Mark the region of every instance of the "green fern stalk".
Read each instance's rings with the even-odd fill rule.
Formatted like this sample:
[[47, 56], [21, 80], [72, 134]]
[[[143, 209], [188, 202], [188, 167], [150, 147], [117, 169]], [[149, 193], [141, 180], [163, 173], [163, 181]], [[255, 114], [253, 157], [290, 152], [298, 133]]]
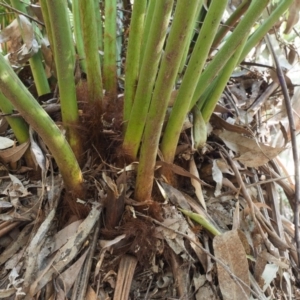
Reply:
[[[85, 1], [80, 1], [80, 8], [81, 24], [84, 44], [86, 67], [87, 77], [88, 95], [88, 99], [90, 103], [100, 102], [99, 109], [102, 110], [102, 102], [103, 94], [102, 79], [100, 65], [100, 61], [98, 49], [98, 35], [96, 19], [95, 13], [94, 0], [87, 0]], [[98, 112], [101, 113], [102, 111]]]
[[247, 10], [248, 9], [251, 2], [251, 0], [243, 0], [243, 1], [237, 8], [230, 16], [226, 21], [220, 28], [215, 37], [214, 41], [212, 45], [212, 50], [214, 50], [220, 43], [225, 36], [232, 28], [238, 21], [241, 17]]
[[104, 29], [105, 27], [104, 34], [104, 48], [103, 71], [103, 80], [104, 88], [106, 92], [109, 96], [111, 101], [115, 101], [117, 94], [117, 76], [116, 53], [116, 22], [117, 4], [117, 0], [111, 0], [109, 1], [105, 1], [105, 18]]
[[140, 65], [141, 42], [143, 34], [144, 23], [147, 0], [134, 1], [130, 26], [130, 31], [126, 58], [125, 81], [124, 109], [123, 118], [125, 128], [129, 119], [133, 103], [137, 85]]
[[74, 35], [76, 44], [76, 48], [80, 66], [82, 71], [86, 73], [86, 63], [85, 56], [83, 39], [82, 34], [82, 30], [80, 17], [79, 0], [73, 0], [72, 3], [73, 20], [74, 28]]
[[244, 39], [244, 40], [238, 47], [233, 55], [229, 59], [224, 67], [215, 80], [215, 82], [214, 87], [209, 95], [206, 99], [205, 103], [202, 106], [202, 103], [199, 103], [199, 106], [202, 107], [201, 111], [203, 119], [205, 123], [209, 123], [208, 122], [214, 110], [216, 105], [222, 94], [229, 79], [237, 64], [243, 49], [247, 40], [247, 34]]
[[2, 55], [0, 53], [0, 89], [3, 94], [20, 113], [27, 123], [31, 125], [34, 130], [38, 133], [50, 150], [61, 172], [67, 190], [80, 197], [83, 195], [82, 178], [82, 174], [76, 159], [69, 145], [61, 132], [54, 122], [33, 97], [23, 84]]
[[94, 0], [95, 12], [96, 23], [97, 31], [98, 50], [100, 59], [100, 63], [102, 66], [103, 60], [102, 61], [103, 56], [103, 31], [102, 26], [101, 13], [99, 5], [99, 0]]
[[174, 0], [168, 0], [164, 1], [157, 1], [156, 4], [150, 31], [143, 61], [142, 62], [141, 70], [135, 97], [130, 117], [125, 134], [123, 145], [125, 151], [132, 159], [136, 159], [141, 140], [152, 95], [154, 85], [157, 74], [159, 61], [160, 61], [163, 45], [165, 40], [173, 3]]
[[[30, 66], [34, 80], [37, 91], [39, 96], [50, 92], [50, 88], [48, 82], [43, 64], [40, 50], [32, 56], [29, 60]], [[27, 14], [27, 12], [26, 7], [24, 2], [16, 0], [11, 0], [11, 5], [18, 10], [23, 12]], [[33, 27], [35, 27], [35, 24], [32, 24]], [[21, 27], [21, 31], [22, 33], [22, 29]]]
[[[193, 39], [199, 27], [198, 22], [199, 13], [200, 13], [203, 4], [203, 0], [200, 0], [197, 7], [195, 16], [194, 17], [194, 30], [191, 30], [189, 34], [190, 34], [189, 41], [192, 42]], [[187, 43], [186, 47], [185, 45], [185, 50], [182, 59], [179, 69], [178, 74], [180, 75], [183, 71], [187, 62], [188, 57], [191, 44], [191, 43]]]
[[249, 38], [241, 54], [239, 61], [239, 63], [242, 61], [251, 50], [254, 47], [258, 44], [260, 40], [264, 38], [264, 37], [268, 32], [275, 24], [289, 7], [293, 2], [293, 0], [283, 0], [285, 1], [280, 1], [275, 9], [268, 18], [263, 21], [262, 23]]
[[191, 110], [205, 90], [210, 84], [224, 66], [228, 60], [234, 53], [242, 41], [245, 36], [249, 33], [254, 24], [268, 4], [270, 2], [267, 0], [253, 0], [249, 8], [244, 16], [236, 28], [227, 40], [223, 47], [221, 48], [212, 61], [205, 70], [201, 76], [196, 88], [193, 98], [190, 104], [189, 110]]
[[[28, 125], [27, 124], [22, 117], [14, 117], [6, 116], [6, 119], [14, 133], [16, 138], [20, 144], [27, 142], [29, 139]], [[14, 108], [10, 101], [4, 96], [2, 92], [0, 92], [0, 107], [1, 111], [5, 114], [11, 114], [14, 112]], [[34, 170], [36, 167], [31, 155], [30, 150], [29, 148], [24, 155], [26, 163], [26, 165]]]
[[140, 61], [142, 62], [144, 58], [145, 50], [146, 52], [147, 42], [150, 35], [150, 31], [154, 13], [155, 7], [157, 0], [150, 0], [152, 1], [148, 1], [147, 0], [148, 4], [146, 11], [146, 14], [144, 26], [144, 31], [141, 42], [141, 46]]
[[[40, 0], [39, 2], [41, 6], [41, 9], [45, 26], [46, 28], [46, 30], [47, 36], [51, 47], [53, 44], [53, 39], [51, 26], [48, 9], [47, 4], [47, 0]], [[53, 54], [54, 56], [54, 53]]]
[[[142, 201], [150, 199], [152, 190], [154, 171], [161, 132], [169, 101], [175, 82], [186, 44], [190, 42], [190, 33], [193, 29], [195, 12], [197, 11], [197, 2], [193, 0], [177, 0], [176, 8], [164, 55], [163, 55], [150, 106], [145, 127], [139, 162], [135, 193], [135, 199]], [[171, 8], [172, 1], [169, 3]]]
[[64, 128], [66, 129], [66, 135], [71, 147], [73, 150], [78, 160], [82, 154], [82, 145], [76, 129], [79, 119], [74, 79], [75, 61], [75, 52], [69, 20], [66, 3], [59, 0], [47, 0], [47, 4], [54, 44], [52, 45], [53, 49], [57, 74], [59, 89], [62, 116]]
[[227, 0], [213, 0], [210, 5], [208, 12], [204, 21], [186, 71], [176, 99], [162, 140], [161, 148], [164, 158], [168, 162], [173, 162], [177, 145], [183, 122], [184, 122], [186, 115], [189, 110], [190, 104], [192, 98], [207, 58], [211, 46], [227, 4]]

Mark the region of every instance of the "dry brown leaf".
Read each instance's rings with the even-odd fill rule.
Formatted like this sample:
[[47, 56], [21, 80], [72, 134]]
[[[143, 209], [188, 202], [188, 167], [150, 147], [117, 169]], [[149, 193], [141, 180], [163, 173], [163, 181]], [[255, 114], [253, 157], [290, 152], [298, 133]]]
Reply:
[[170, 185], [161, 181], [161, 182], [158, 183], [162, 186], [167, 197], [171, 202], [174, 205], [178, 206], [183, 209], [190, 210], [191, 208], [183, 194], [178, 190]]
[[61, 274], [60, 275], [57, 280], [62, 282], [61, 288], [62, 287], [64, 287], [63, 292], [64, 290], [65, 295], [68, 294], [69, 291], [77, 278], [78, 275], [82, 268], [83, 264], [85, 261], [89, 249], [87, 249], [80, 257], [77, 261], [72, 264], [68, 269]]
[[261, 287], [263, 287], [264, 281], [261, 276], [262, 276], [264, 270], [267, 263], [267, 262], [266, 258], [263, 257], [262, 252], [260, 254], [259, 252], [256, 258], [256, 262], [254, 268], [254, 276], [256, 280], [260, 286]]
[[97, 299], [97, 295], [96, 293], [90, 285], [89, 285], [87, 289], [86, 298], [86, 300], [97, 300], [98, 298]]
[[223, 119], [218, 116], [218, 115], [214, 113], [211, 117], [210, 119], [210, 123], [216, 128], [223, 129], [241, 134], [252, 135], [251, 131], [245, 127], [238, 125], [234, 125], [229, 123]]
[[187, 261], [191, 259], [191, 257], [186, 248], [184, 238], [180, 235], [179, 235], [174, 231], [178, 231], [186, 233], [192, 238], [195, 239], [195, 235], [191, 230], [185, 218], [179, 213], [177, 209], [172, 209], [170, 206], [169, 208], [165, 207], [165, 212], [169, 217], [163, 221], [163, 225], [167, 227], [160, 226], [156, 228], [156, 233], [158, 236], [162, 235], [171, 249], [178, 255]]
[[34, 35], [33, 27], [31, 23], [28, 18], [22, 15], [18, 15], [18, 21], [16, 18], [14, 21], [1, 31], [0, 36], [0, 43], [3, 43], [9, 41], [9, 51], [10, 55], [9, 58], [11, 62], [21, 64], [25, 62], [36, 53], [40, 49]]
[[116, 244], [120, 241], [126, 237], [126, 235], [124, 234], [121, 235], [116, 237], [115, 239], [111, 240], [100, 240], [99, 243], [102, 250], [103, 250], [112, 246]]
[[227, 147], [234, 151], [239, 157], [235, 158], [248, 167], [252, 167], [256, 168], [265, 164], [270, 160], [276, 157], [276, 156], [285, 149], [280, 147], [276, 148], [260, 143], [255, 140], [246, 137], [236, 133], [224, 130], [217, 135], [223, 140]]
[[239, 201], [237, 201], [236, 206], [233, 212], [233, 221], [232, 230], [236, 230], [240, 228], [240, 206]]
[[0, 258], [0, 265], [4, 264], [6, 262], [21, 248], [25, 249], [25, 247], [24, 247], [27, 243], [31, 232], [32, 232], [32, 224], [28, 224], [30, 225], [25, 226], [20, 233], [13, 243], [12, 243], [1, 253]]
[[42, 13], [41, 6], [38, 4], [32, 4], [28, 5], [28, 11], [32, 12], [32, 14], [36, 16], [38, 20], [44, 23], [44, 21]]
[[229, 187], [233, 191], [237, 193], [239, 192], [239, 189], [235, 187], [233, 183], [227, 178], [223, 177], [222, 181], [222, 185], [225, 186]]
[[229, 166], [225, 160], [226, 159], [217, 159], [215, 160], [218, 167], [221, 171], [223, 173], [227, 174], [234, 175], [234, 173], [230, 166]]
[[54, 239], [53, 237], [53, 242], [51, 246], [50, 253], [53, 253], [59, 249], [66, 243], [67, 243], [68, 239], [73, 236], [76, 232], [78, 228], [78, 227], [82, 222], [82, 220], [78, 220], [74, 222], [73, 222], [55, 234]]
[[8, 123], [5, 117], [0, 117], [0, 134], [4, 134], [8, 127]]
[[60, 272], [71, 262], [81, 249], [82, 244], [90, 233], [99, 217], [101, 211], [98, 206], [95, 205], [92, 209], [89, 214], [80, 225], [77, 230], [76, 234], [74, 234], [62, 248], [56, 254], [53, 258], [50, 264], [44, 270], [40, 271], [34, 283], [30, 287], [30, 294], [34, 295], [51, 280], [54, 275]]
[[299, 19], [300, 1], [300, 0], [294, 0], [290, 7], [289, 8], [289, 15], [286, 23], [286, 27], [284, 32], [285, 34], [289, 34], [292, 30], [295, 24], [296, 25], [298, 23]]
[[3, 299], [16, 294], [16, 289], [14, 288], [10, 288], [8, 289], [0, 289], [0, 298]]
[[120, 300], [127, 299], [129, 298], [130, 288], [132, 284], [132, 281], [137, 263], [137, 259], [133, 256], [127, 255], [123, 255], [120, 262], [118, 272], [116, 285], [115, 287], [114, 300]]
[[265, 250], [261, 252], [261, 254], [264, 259], [265, 257], [265, 260], [271, 263], [273, 263], [280, 267], [280, 268], [284, 269], [288, 269], [288, 268], [290, 265], [286, 259], [285, 262], [283, 258], [278, 258], [273, 255]]
[[210, 284], [208, 282], [199, 288], [199, 289], [196, 294], [196, 300], [210, 299], [211, 300], [217, 300], [221, 299], [217, 297], [215, 292], [213, 290]]
[[107, 185], [113, 193], [115, 198], [118, 198], [120, 196], [117, 185], [115, 183], [112, 179], [103, 172], [104, 173], [102, 175], [103, 179]]
[[11, 178], [12, 183], [9, 187], [9, 195], [12, 201], [13, 198], [24, 197], [30, 195], [30, 192], [28, 192], [27, 188], [23, 185], [22, 181], [15, 176], [11, 174], [9, 174], [10, 180]]
[[[228, 267], [229, 271], [224, 269], [224, 268], [217, 260], [217, 265], [219, 285], [224, 299], [232, 300], [249, 299], [250, 294], [249, 285], [250, 287], [249, 271], [248, 264], [244, 247], [239, 237], [238, 231], [234, 230], [235, 231], [229, 231], [220, 235], [215, 237], [213, 241], [213, 245], [214, 249], [215, 257], [223, 262]], [[241, 282], [237, 283], [237, 279], [234, 280], [231, 276], [232, 273], [239, 279], [245, 283], [243, 285]]]
[[21, 144], [15, 147], [0, 151], [0, 159], [5, 163], [13, 163], [18, 161], [23, 155], [26, 151], [29, 145], [29, 144], [28, 140], [27, 142]]
[[170, 164], [163, 161], [157, 161], [156, 164], [156, 166], [161, 166], [173, 172], [178, 175], [180, 175], [186, 177], [192, 178], [198, 181], [199, 181], [199, 183], [203, 184], [203, 185], [211, 187], [211, 186], [206, 183], [195, 176], [181, 167], [177, 165], [173, 164]]

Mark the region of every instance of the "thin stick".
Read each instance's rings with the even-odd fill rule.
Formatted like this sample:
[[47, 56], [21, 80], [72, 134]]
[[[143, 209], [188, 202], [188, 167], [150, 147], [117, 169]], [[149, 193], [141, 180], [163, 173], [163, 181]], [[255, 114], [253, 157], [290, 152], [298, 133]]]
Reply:
[[299, 285], [300, 279], [300, 246], [299, 223], [299, 212], [300, 190], [300, 176], [298, 163], [299, 161], [299, 157], [297, 149], [296, 133], [296, 129], [293, 115], [293, 111], [290, 98], [285, 79], [280, 63], [277, 57], [269, 38], [268, 33], [265, 37], [266, 42], [271, 53], [276, 66], [277, 76], [281, 86], [288, 117], [291, 137], [292, 150], [293, 154], [294, 165], [295, 175], [295, 209], [294, 216], [295, 234], [295, 238], [297, 249], [298, 262], [297, 267], [298, 268], [297, 272], [297, 280]]
[[9, 5], [3, 2], [0, 2], [0, 6], [2, 6], [11, 10], [18, 14], [22, 15], [28, 18], [32, 21], [37, 23], [43, 26], [44, 26], [46, 25], [42, 22], [36, 19], [35, 19], [29, 15], [21, 11], [16, 9]]

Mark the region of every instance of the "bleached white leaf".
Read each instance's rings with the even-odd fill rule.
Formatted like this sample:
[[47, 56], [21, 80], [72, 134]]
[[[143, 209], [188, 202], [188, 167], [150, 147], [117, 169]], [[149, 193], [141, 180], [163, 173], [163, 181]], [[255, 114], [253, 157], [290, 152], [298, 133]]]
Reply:
[[9, 287], [12, 286], [17, 290], [16, 293], [16, 295], [26, 295], [24, 294], [26, 293], [22, 292], [22, 288], [19, 286], [24, 280], [22, 278], [18, 279], [16, 278], [20, 276], [19, 275], [16, 269], [17, 268], [13, 268], [9, 275], [9, 279], [10, 283], [9, 282]]
[[[207, 210], [205, 201], [203, 196], [202, 187], [199, 181], [198, 181], [193, 178], [191, 178], [191, 182], [193, 186], [195, 189], [195, 193], [200, 203], [201, 203], [205, 210]], [[191, 159], [189, 168], [191, 173], [195, 176], [200, 179], [198, 170], [197, 169], [194, 159]]]
[[100, 245], [102, 249], [107, 248], [117, 243], [126, 237], [126, 236], [127, 235], [123, 234], [119, 236], [114, 239], [109, 241], [105, 240], [100, 240]]
[[0, 137], [0, 150], [6, 149], [13, 146], [14, 145], [14, 141], [8, 138], [4, 137]]
[[275, 264], [266, 264], [265, 268], [263, 272], [262, 277], [264, 280], [264, 281], [263, 291], [267, 291], [266, 290], [270, 285], [271, 282], [276, 278], [279, 267]]
[[216, 160], [213, 161], [212, 174], [213, 179], [216, 183], [215, 196], [216, 196], [220, 195], [222, 186], [222, 183], [223, 175], [220, 169], [219, 168]]
[[10, 189], [10, 196], [16, 196], [18, 195], [14, 195], [14, 192], [18, 192], [21, 194], [19, 196], [23, 197], [28, 195], [28, 191], [27, 190], [24, 186], [22, 182], [15, 176], [11, 174], [9, 174], [9, 176], [13, 184], [11, 188]]
[[32, 154], [33, 154], [36, 161], [39, 166], [44, 174], [46, 171], [46, 160], [44, 154], [39, 146], [35, 141], [33, 137], [33, 130], [30, 126], [29, 135], [30, 135], [31, 149]]
[[34, 32], [33, 27], [31, 23], [28, 18], [22, 15], [19, 15], [19, 22], [22, 29], [22, 35], [24, 44], [26, 44], [27, 49], [28, 49], [32, 48], [32, 44], [34, 40]]
[[6, 201], [0, 200], [0, 208], [8, 208], [12, 207], [12, 204], [10, 202]]
[[287, 292], [289, 296], [289, 299], [292, 299], [292, 288], [291, 275], [289, 273], [285, 271], [282, 275], [286, 282], [286, 286]]
[[159, 189], [161, 194], [163, 197], [165, 201], [163, 204], [167, 204], [169, 200], [168, 197], [167, 193], [166, 192], [159, 182], [160, 181], [155, 180], [157, 185]]

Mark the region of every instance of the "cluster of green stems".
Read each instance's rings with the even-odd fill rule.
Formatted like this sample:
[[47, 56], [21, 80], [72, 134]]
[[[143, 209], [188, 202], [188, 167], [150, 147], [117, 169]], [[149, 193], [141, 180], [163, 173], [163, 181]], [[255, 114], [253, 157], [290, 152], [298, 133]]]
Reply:
[[[156, 161], [159, 148], [166, 163], [173, 163], [179, 138], [186, 115], [195, 107], [194, 121], [196, 140], [206, 141], [206, 130], [197, 130], [198, 125], [207, 123], [234, 69], [259, 42], [291, 4], [292, 0], [279, 1], [277, 5], [264, 20], [260, 19], [270, 0], [244, 0], [225, 23], [221, 25], [228, 0], [212, 0], [206, 12], [202, 1], [188, 0], [140, 0], [133, 3], [128, 43], [126, 45], [124, 107], [123, 114], [123, 151], [133, 160], [139, 161], [136, 183], [135, 198], [140, 201], [150, 199], [151, 195]], [[68, 7], [66, 1], [54, 0], [40, 0], [46, 32], [50, 43], [55, 65], [55, 77], [57, 78], [63, 123], [66, 133], [65, 137], [53, 121], [38, 103], [19, 79], [6, 60], [0, 54], [0, 109], [5, 113], [11, 113], [15, 107], [24, 119], [8, 119], [19, 142], [23, 144], [28, 138], [28, 124], [41, 136], [56, 161], [68, 190], [72, 191], [77, 195], [81, 195], [83, 178], [78, 162], [83, 154], [82, 144], [76, 128], [79, 118], [74, 75], [77, 61], [87, 77], [87, 105], [97, 105], [100, 115], [105, 114], [104, 96], [115, 105], [118, 105], [117, 99], [118, 83], [117, 78], [118, 70], [116, 22], [118, 0], [103, 1], [100, 6], [98, 0], [72, 1], [72, 7]], [[42, 56], [39, 52], [30, 59], [30, 65], [39, 95], [49, 93], [50, 90], [44, 69]], [[173, 106], [167, 120], [169, 100], [175, 88], [179, 89]], [[25, 0], [19, 7], [19, 1], [11, 0], [11, 6], [26, 12]], [[36, 26], [36, 35], [42, 36], [40, 29]], [[102, 15], [105, 21], [102, 25]]]

